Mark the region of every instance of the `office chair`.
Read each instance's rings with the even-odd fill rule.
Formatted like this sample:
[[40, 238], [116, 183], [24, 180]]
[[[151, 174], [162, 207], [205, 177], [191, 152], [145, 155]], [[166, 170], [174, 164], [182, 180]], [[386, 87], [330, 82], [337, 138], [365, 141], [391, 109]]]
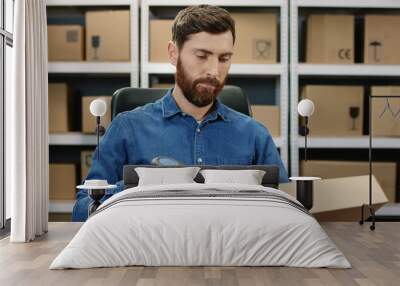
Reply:
[[[111, 109], [111, 114], [112, 120], [119, 112], [128, 111], [140, 106], [156, 101], [165, 95], [168, 89], [142, 88], [135, 88], [128, 87], [117, 90], [112, 96]], [[252, 116], [251, 109], [248, 98], [240, 87], [226, 85], [218, 96], [222, 103], [235, 110], [249, 116]]]

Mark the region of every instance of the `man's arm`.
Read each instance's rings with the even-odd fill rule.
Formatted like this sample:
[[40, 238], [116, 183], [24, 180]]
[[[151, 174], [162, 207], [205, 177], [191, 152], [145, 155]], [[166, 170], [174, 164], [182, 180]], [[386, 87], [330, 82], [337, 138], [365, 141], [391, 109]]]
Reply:
[[280, 175], [279, 182], [284, 183], [289, 182], [287, 173], [278, 151], [272, 137], [269, 132], [264, 126], [257, 122], [256, 139], [256, 156], [255, 160], [257, 165], [265, 165], [270, 164], [279, 166], [279, 177]]
[[[101, 141], [93, 154], [93, 162], [88, 175], [85, 179], [106, 179], [109, 184], [117, 184], [117, 189], [112, 190], [112, 193], [109, 193], [101, 200], [102, 202], [113, 194], [122, 191], [124, 187], [122, 177], [123, 165], [127, 162], [126, 145], [126, 135], [127, 129], [121, 116], [117, 116], [111, 123]], [[88, 214], [88, 207], [92, 200], [88, 195], [86, 190], [80, 190], [77, 194], [77, 201], [74, 207], [72, 217], [72, 221], [86, 221]], [[100, 159], [97, 161], [97, 151], [100, 146]]]

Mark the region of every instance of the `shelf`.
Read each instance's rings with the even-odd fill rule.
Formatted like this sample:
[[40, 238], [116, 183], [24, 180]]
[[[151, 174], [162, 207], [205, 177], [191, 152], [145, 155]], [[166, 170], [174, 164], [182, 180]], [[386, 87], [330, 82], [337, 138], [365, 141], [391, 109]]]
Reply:
[[[347, 137], [308, 137], [307, 148], [313, 148], [346, 149], [369, 148], [369, 136]], [[372, 139], [372, 148], [400, 149], [400, 138], [386, 137], [376, 137]], [[304, 137], [300, 136], [298, 138], [298, 144], [299, 148], [304, 148]]]
[[[275, 76], [279, 76], [283, 73], [283, 68], [281, 64], [232, 64], [228, 75], [244, 75]], [[142, 69], [145, 73], [150, 74], [171, 74], [175, 73], [175, 68], [172, 64], [168, 63], [145, 63]]]
[[[207, 4], [219, 6], [223, 6], [227, 7], [227, 6], [250, 7], [279, 7], [283, 5], [285, 0], [267, 0], [269, 1], [261, 0], [247, 0], [244, 4], [242, 0], [232, 0], [228, 1], [220, 0], [202, 0], [201, 4]], [[172, 1], [158, 0], [142, 0], [142, 6], [146, 5], [151, 6], [182, 6], [197, 5], [199, 4], [199, 0], [176, 0]]]
[[396, 0], [321, 0], [297, 0], [297, 5], [300, 7], [316, 7], [337, 8], [400, 8], [400, 1]]
[[47, 0], [46, 3], [47, 6], [127, 6], [131, 5], [132, 1], [133, 0], [111, 0], [113, 1], [107, 0]]
[[400, 65], [377, 65], [355, 64], [344, 65], [326, 64], [298, 64], [298, 68], [297, 71], [300, 76], [374, 76], [378, 77], [389, 76], [400, 76]]
[[116, 74], [120, 73], [125, 74], [130, 74], [133, 70], [131, 62], [85, 62], [50, 62], [48, 65], [48, 72], [51, 73], [99, 73]]
[[49, 213], [72, 213], [74, 205], [75, 205], [75, 200], [50, 200], [49, 203]]
[[[50, 145], [94, 145], [94, 147], [97, 143], [97, 139], [96, 135], [89, 134], [85, 134], [78, 132], [69, 132], [67, 133], [54, 133], [50, 134], [49, 146]], [[282, 141], [281, 137], [274, 137], [273, 139], [277, 147], [282, 147]]]
[[65, 133], [54, 133], [50, 134], [49, 139], [49, 145], [97, 145], [97, 136], [94, 134], [84, 134], [80, 132], [69, 132]]

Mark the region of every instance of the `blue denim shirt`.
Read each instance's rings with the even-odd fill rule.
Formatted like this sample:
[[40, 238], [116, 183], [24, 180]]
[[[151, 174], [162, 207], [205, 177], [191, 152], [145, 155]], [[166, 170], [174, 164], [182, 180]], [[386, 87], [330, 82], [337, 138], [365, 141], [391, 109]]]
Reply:
[[[86, 179], [107, 179], [110, 184], [117, 184], [118, 188], [113, 191], [118, 192], [123, 190], [122, 172], [124, 164], [149, 164], [154, 157], [161, 156], [171, 157], [187, 165], [210, 165], [239, 164], [248, 165], [275, 164], [280, 167], [280, 182], [288, 182], [287, 174], [271, 135], [263, 125], [251, 118], [233, 110], [223, 104], [217, 99], [214, 109], [199, 123], [191, 116], [181, 111], [177, 105], [172, 95], [171, 88], [164, 97], [157, 101], [127, 112], [120, 113], [112, 121], [100, 143], [100, 161], [97, 161], [94, 153], [92, 166]], [[77, 195], [77, 201], [74, 207], [72, 221], [83, 221], [87, 219], [87, 210], [91, 200], [88, 196], [86, 190], [80, 190]], [[113, 194], [109, 193], [102, 200], [102, 202]]]

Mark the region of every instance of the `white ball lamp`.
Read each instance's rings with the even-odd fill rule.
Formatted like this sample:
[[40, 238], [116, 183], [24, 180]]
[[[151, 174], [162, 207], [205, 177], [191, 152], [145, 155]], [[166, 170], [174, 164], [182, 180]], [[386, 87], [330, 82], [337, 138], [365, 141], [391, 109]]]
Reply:
[[298, 104], [297, 110], [298, 110], [299, 115], [305, 118], [305, 125], [304, 134], [302, 134], [305, 138], [305, 161], [307, 161], [307, 145], [308, 125], [308, 120], [310, 116], [314, 113], [315, 107], [313, 102], [309, 99], [302, 99]]
[[[100, 200], [104, 197], [107, 189], [112, 189], [116, 188], [116, 185], [109, 185], [107, 180], [99, 179], [93, 179], [89, 180], [85, 180], [84, 184], [76, 187], [79, 189], [86, 189], [89, 195], [94, 201], [89, 205], [88, 212], [89, 216], [94, 213], [100, 204]], [[96, 123], [97, 145], [97, 163], [101, 162], [100, 161], [100, 152], [99, 137], [105, 133], [105, 128], [100, 125], [101, 121], [101, 117], [104, 116], [107, 110], [107, 105], [105, 101], [101, 99], [94, 99], [90, 104], [89, 108], [92, 115], [96, 117]]]

